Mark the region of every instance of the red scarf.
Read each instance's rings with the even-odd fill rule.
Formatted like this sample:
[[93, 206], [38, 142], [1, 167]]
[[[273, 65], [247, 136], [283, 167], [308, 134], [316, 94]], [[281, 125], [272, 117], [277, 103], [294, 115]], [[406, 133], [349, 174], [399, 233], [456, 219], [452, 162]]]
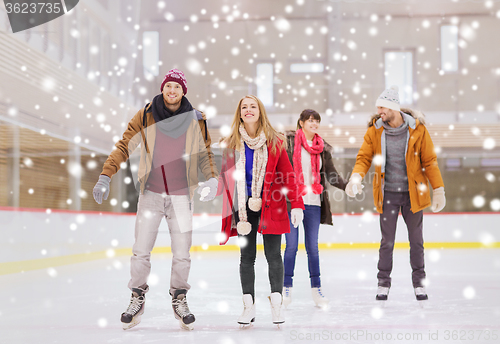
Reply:
[[304, 184], [304, 179], [302, 169], [301, 149], [303, 146], [305, 150], [311, 154], [311, 168], [313, 179], [312, 190], [314, 194], [321, 194], [323, 190], [323, 187], [320, 183], [321, 180], [319, 171], [320, 161], [320, 153], [323, 152], [324, 142], [322, 138], [317, 134], [314, 135], [312, 142], [312, 146], [309, 145], [302, 129], [298, 129], [296, 132], [294, 143], [293, 164], [294, 170], [301, 195], [305, 195], [307, 192], [306, 188]]

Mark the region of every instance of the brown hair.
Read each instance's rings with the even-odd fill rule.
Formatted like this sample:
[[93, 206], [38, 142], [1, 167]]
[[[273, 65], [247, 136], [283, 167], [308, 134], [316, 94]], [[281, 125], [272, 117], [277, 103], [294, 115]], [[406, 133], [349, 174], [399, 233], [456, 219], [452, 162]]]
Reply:
[[275, 153], [279, 141], [283, 142], [282, 143], [279, 149], [286, 148], [286, 141], [284, 135], [277, 132], [271, 125], [263, 104], [255, 95], [248, 95], [240, 99], [231, 126], [231, 133], [225, 140], [228, 148], [239, 150], [240, 148], [240, 142], [241, 136], [239, 132], [239, 126], [242, 122], [241, 115], [241, 103], [245, 98], [249, 98], [257, 102], [260, 114], [259, 117], [259, 126], [256, 134], [259, 135], [263, 131], [266, 137], [268, 145], [271, 144], [271, 152]]
[[297, 130], [302, 128], [300, 124], [301, 120], [303, 122], [311, 118], [311, 117], [316, 120], [321, 121], [321, 117], [317, 111], [310, 109], [306, 109], [302, 111], [297, 122]]

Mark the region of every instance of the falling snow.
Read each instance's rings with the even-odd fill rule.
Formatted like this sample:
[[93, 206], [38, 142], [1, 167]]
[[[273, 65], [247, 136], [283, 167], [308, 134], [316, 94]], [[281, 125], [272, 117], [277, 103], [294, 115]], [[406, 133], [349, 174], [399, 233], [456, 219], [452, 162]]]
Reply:
[[[231, 134], [231, 121], [238, 98], [248, 93], [258, 93], [262, 87], [270, 87], [263, 93], [274, 95], [265, 106], [274, 127], [279, 131], [292, 130], [302, 108], [316, 108], [321, 114], [325, 140], [334, 147], [333, 156], [337, 169], [349, 176], [376, 98], [392, 76], [403, 83], [401, 74], [386, 69], [385, 52], [389, 63], [402, 63], [394, 52], [412, 50], [408, 85], [400, 88], [406, 99], [401, 105], [423, 109], [427, 117], [427, 128], [433, 140], [447, 195], [446, 212], [475, 216], [484, 212], [500, 212], [499, 138], [497, 129], [500, 112], [500, 102], [489, 92], [498, 90], [500, 67], [497, 50], [486, 48], [500, 19], [499, 2], [488, 0], [476, 4], [479, 15], [448, 15], [464, 11], [444, 11], [435, 16], [431, 7], [421, 11], [410, 4], [404, 9], [379, 10], [374, 1], [366, 10], [354, 2], [292, 0], [273, 6], [270, 12], [258, 13], [260, 7], [231, 3], [179, 10], [168, 1], [152, 3], [152, 24], [130, 4], [121, 7], [118, 19], [108, 15], [106, 27], [80, 6], [66, 15], [63, 53], [54, 48], [57, 37], [41, 38], [46, 28], [19, 35], [15, 48], [39, 45], [34, 66], [23, 54], [10, 62], [16, 78], [27, 83], [20, 96], [4, 87], [0, 91], [5, 123], [24, 123], [19, 137], [22, 141], [28, 131], [44, 150], [38, 156], [22, 145], [19, 156], [6, 151], [4, 158], [18, 158], [22, 174], [35, 173], [21, 179], [20, 198], [42, 207], [37, 229], [48, 239], [60, 225], [66, 234], [63, 244], [53, 245], [47, 240], [34, 247], [32, 260], [64, 255], [75, 246], [93, 251], [93, 244], [105, 254], [106, 275], [96, 276], [110, 279], [88, 303], [74, 305], [79, 310], [91, 305], [90, 318], [73, 324], [68, 316], [59, 326], [107, 332], [120, 326], [115, 317], [108, 316], [106, 307], [117, 309], [127, 304], [127, 286], [118, 304], [106, 286], [126, 277], [130, 262], [120, 255], [124, 247], [131, 247], [130, 237], [109, 234], [110, 226], [95, 225], [92, 214], [60, 213], [58, 208], [122, 212], [135, 212], [136, 200], [128, 195], [140, 166], [134, 163], [120, 163], [120, 174], [114, 177], [113, 192], [100, 208], [93, 201], [92, 188], [113, 145], [121, 140], [130, 118], [152, 100], [166, 71], [175, 66], [187, 72], [190, 103], [206, 115], [213, 143]], [[294, 300], [287, 314], [289, 327], [279, 333], [309, 326], [338, 328], [362, 326], [392, 330], [396, 319], [405, 326], [446, 326], [455, 321], [456, 327], [481, 326], [491, 328], [499, 321], [500, 309], [489, 286], [498, 284], [500, 260], [492, 254], [500, 234], [493, 228], [466, 228], [455, 222], [449, 229], [444, 221], [434, 226], [433, 219], [453, 214], [425, 216], [425, 231], [436, 242], [475, 242], [484, 248], [463, 260], [458, 250], [435, 247], [426, 250], [426, 265], [430, 268], [425, 284], [431, 292], [430, 310], [415, 307], [409, 278], [398, 264], [408, 258], [396, 252], [395, 281], [391, 295], [396, 301], [387, 309], [373, 302], [376, 283], [376, 251], [330, 250], [321, 251], [322, 279], [333, 304], [328, 310], [312, 308], [310, 300], [305, 256], [298, 258]], [[207, 265], [192, 275], [193, 310], [201, 313], [199, 331], [207, 335], [214, 329], [202, 322], [216, 312], [223, 320], [215, 320], [215, 326], [227, 327], [239, 316], [241, 303], [237, 267], [239, 254], [208, 258], [195, 251], [192, 261]], [[335, 216], [335, 225], [321, 230], [330, 246], [340, 243], [356, 244], [356, 239], [343, 240], [342, 234], [349, 232], [357, 239], [375, 244], [379, 243], [378, 215], [373, 209], [370, 186], [365, 189], [367, 204], [329, 199], [335, 210], [347, 216]], [[10, 285], [20, 285], [17, 277], [38, 277], [45, 288], [60, 291], [62, 301], [75, 299], [64, 288], [82, 285], [83, 295], [89, 289], [79, 274], [91, 269], [90, 265], [76, 273], [69, 267], [50, 267], [37, 271], [3, 276]], [[168, 303], [157, 295], [168, 298], [169, 272], [156, 270], [147, 281], [157, 294], [150, 293], [143, 329], [160, 329], [171, 324], [164, 319]], [[15, 290], [0, 311], [0, 316], [10, 324], [9, 307], [42, 309], [53, 321], [55, 309], [61, 309], [55, 293], [43, 296], [32, 305], [25, 304], [21, 290]], [[270, 329], [267, 294], [257, 288], [258, 322], [253, 330]], [[143, 66], [143, 53], [156, 46], [153, 39], [142, 40], [143, 31], [160, 30], [159, 57], [151, 65]], [[216, 230], [195, 245], [207, 252], [227, 237]], [[207, 206], [196, 220], [202, 228], [220, 209]], [[441, 47], [440, 29], [445, 25], [455, 25], [449, 30], [457, 39]], [[46, 178], [44, 156], [51, 157], [51, 190], [39, 184]], [[239, 342], [230, 330], [217, 334], [217, 341], [226, 344]], [[458, 51], [457, 63], [441, 60], [441, 50]], [[256, 74], [257, 65], [269, 63], [273, 76]], [[464, 302], [475, 317], [475, 324], [463, 319]], [[37, 319], [36, 329], [52, 328], [54, 324]], [[307, 72], [291, 73], [291, 63], [303, 65]], [[385, 163], [383, 155], [374, 155], [372, 164], [379, 167]], [[248, 240], [242, 236], [229, 242], [244, 248]], [[9, 234], [6, 246], [24, 241]], [[67, 182], [77, 179], [82, 182], [68, 192]], [[223, 269], [224, 285], [216, 278], [215, 269]], [[419, 192], [430, 191], [431, 184], [419, 183]], [[266, 340], [275, 342], [277, 332], [266, 332]], [[102, 342], [121, 342], [121, 337], [115, 335]], [[231, 176], [235, 181], [245, 178], [239, 170]], [[119, 229], [130, 234], [133, 226]], [[355, 218], [351, 227], [342, 222]], [[42, 202], [57, 197], [55, 204]], [[467, 147], [450, 147], [458, 142]], [[62, 136], [64, 145], [55, 143]], [[82, 131], [66, 130], [76, 126]], [[196, 201], [195, 212], [202, 207]]]

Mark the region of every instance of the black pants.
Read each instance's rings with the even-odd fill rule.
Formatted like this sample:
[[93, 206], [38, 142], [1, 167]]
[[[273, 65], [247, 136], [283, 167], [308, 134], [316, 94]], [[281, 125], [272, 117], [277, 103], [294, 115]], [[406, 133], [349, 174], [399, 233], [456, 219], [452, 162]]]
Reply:
[[[254, 212], [247, 207], [247, 213], [248, 221], [251, 223], [252, 229], [248, 235], [244, 236], [239, 235], [239, 238], [247, 238], [247, 245], [240, 247], [240, 277], [243, 294], [251, 294], [255, 301], [255, 268], [257, 233], [260, 220], [261, 212]], [[283, 288], [284, 274], [283, 263], [281, 253], [281, 235], [264, 234], [263, 239], [265, 256], [268, 263], [268, 272], [271, 289], [271, 292], [277, 292], [281, 293]]]
[[383, 212], [380, 216], [380, 226], [382, 234], [382, 238], [379, 251], [378, 274], [378, 286], [391, 287], [391, 279], [390, 275], [393, 267], [393, 253], [398, 215], [400, 210], [407, 227], [410, 246], [410, 263], [412, 270], [412, 282], [414, 287], [422, 287], [422, 281], [426, 276], [424, 268], [423, 212], [421, 211], [414, 213], [410, 210], [411, 206], [410, 201], [409, 192], [392, 192], [384, 191], [384, 197]]

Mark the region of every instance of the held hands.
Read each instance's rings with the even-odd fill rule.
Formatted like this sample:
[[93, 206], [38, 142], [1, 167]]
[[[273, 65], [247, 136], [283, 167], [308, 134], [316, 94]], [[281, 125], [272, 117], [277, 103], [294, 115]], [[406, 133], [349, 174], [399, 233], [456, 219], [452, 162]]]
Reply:
[[350, 197], [354, 197], [358, 194], [362, 194], [362, 188], [364, 187], [361, 183], [362, 178], [360, 174], [354, 172], [351, 176], [349, 181], [345, 189], [346, 194]]
[[102, 204], [102, 199], [107, 200], [110, 190], [110, 180], [111, 180], [108, 176], [104, 175], [100, 175], [99, 178], [98, 182], [96, 184], [93, 189], [93, 196], [95, 200], [98, 204]]
[[440, 187], [433, 190], [433, 198], [432, 202], [431, 209], [435, 213], [440, 211], [445, 207], [446, 203], [444, 188], [445, 187]]
[[218, 185], [218, 179], [213, 177], [207, 181], [198, 183], [199, 186], [196, 193], [200, 194], [200, 200], [206, 202], [206, 201], [210, 201], [214, 199], [217, 191]]
[[304, 211], [300, 208], [295, 208], [291, 210], [291, 221], [294, 227], [297, 228], [301, 222], [302, 222], [304, 217], [303, 212]]

